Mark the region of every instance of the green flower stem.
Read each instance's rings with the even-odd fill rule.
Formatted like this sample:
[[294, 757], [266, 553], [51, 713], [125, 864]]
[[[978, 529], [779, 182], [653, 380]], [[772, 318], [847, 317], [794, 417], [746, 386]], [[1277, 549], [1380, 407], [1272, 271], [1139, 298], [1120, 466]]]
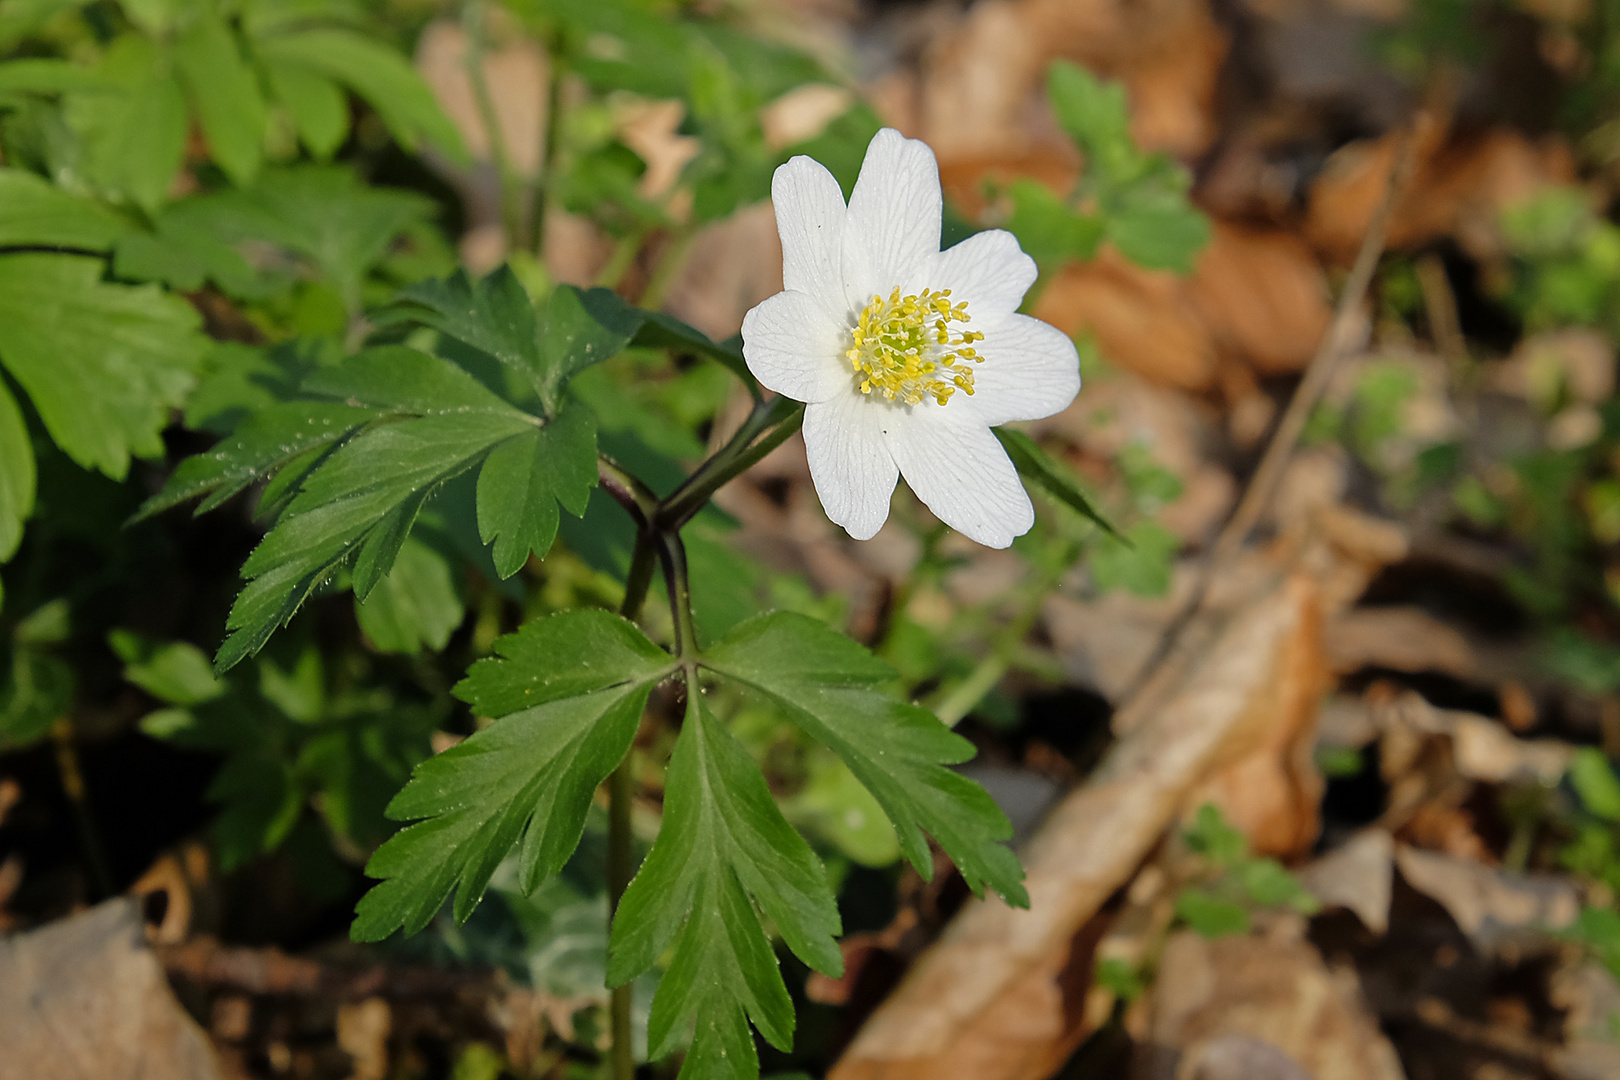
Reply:
[[932, 710], [946, 727], [953, 727], [972, 711], [1008, 670], [1009, 664], [1006, 656], [998, 650], [984, 657], [963, 681], [957, 684]]
[[499, 180], [504, 228], [509, 249], [518, 250], [521, 244], [524, 194], [524, 180], [517, 172], [507, 148], [484, 67], [485, 53], [485, 11], [482, 2], [473, 2], [466, 7], [463, 20], [468, 42], [465, 63], [465, 67], [481, 123], [486, 132], [490, 154]]
[[651, 311], [659, 311], [680, 270], [685, 265], [696, 231], [691, 225], [677, 227], [671, 232], [669, 241], [654, 267], [646, 287], [637, 301], [638, 306]]
[[[609, 825], [607, 871], [609, 903], [609, 930], [634, 871], [631, 816], [634, 788], [632, 769], [633, 749], [628, 752], [609, 778]], [[611, 1073], [613, 1080], [634, 1080], [634, 1065], [632, 1031], [633, 982], [613, 988], [610, 999]]]
[[738, 431], [725, 446], [701, 466], [674, 492], [659, 507], [657, 520], [661, 528], [678, 529], [699, 512], [717, 490], [755, 464], [802, 427], [804, 406], [782, 396], [758, 402]]
[[691, 594], [687, 558], [684, 545], [676, 528], [658, 531], [659, 559], [664, 573], [675, 631], [675, 653], [678, 660], [689, 666], [695, 659], [698, 649], [691, 603]]
[[548, 78], [543, 148], [530, 209], [528, 246], [537, 261], [544, 264], [544, 246], [547, 212], [556, 182], [555, 160], [560, 143], [560, 129], [563, 114], [562, 101], [566, 68], [562, 31], [554, 26], [546, 36]]
[[650, 530], [658, 514], [660, 504], [657, 496], [644, 482], [620, 466], [604, 453], [598, 457], [598, 480], [601, 485], [631, 516], [639, 530]]
[[[606, 874], [609, 904], [609, 930], [611, 935], [612, 921], [634, 872], [632, 809], [635, 788], [632, 762], [634, 751], [632, 747], [611, 774], [608, 783], [609, 805], [609, 830]], [[633, 1001], [633, 984], [627, 983], [612, 990], [610, 1000], [610, 1067], [613, 1080], [634, 1080], [634, 1067], [631, 1020]], [[657, 554], [648, 529], [641, 525], [638, 532], [620, 612], [626, 618], [635, 620], [643, 605], [650, 585]], [[623, 474], [631, 481], [638, 484], [629, 474]]]
[[[655, 558], [663, 569], [675, 634], [675, 655], [685, 669], [688, 695], [697, 692], [694, 658], [698, 650], [686, 551], [679, 531], [723, 485], [751, 467], [802, 426], [804, 406], [781, 397], [758, 403], [731, 440], [692, 474], [675, 492], [662, 501], [638, 478], [605, 455], [598, 456], [598, 479], [603, 487], [630, 515], [638, 528], [621, 614], [633, 620], [642, 607], [650, 585]], [[609, 929], [634, 871], [631, 822], [633, 796], [632, 749], [619, 764], [608, 780], [609, 810], [608, 863]], [[634, 1080], [631, 1026], [633, 983], [612, 989], [610, 1001], [611, 1046], [609, 1061], [611, 1080]]]
[[1077, 544], [1070, 542], [1062, 545], [1056, 556], [1036, 578], [1026, 586], [1016, 615], [1002, 627], [990, 649], [962, 681], [938, 695], [930, 707], [946, 726], [954, 727], [976, 707], [1008, 671], [1021, 666], [1017, 657], [1020, 647], [1036, 624], [1046, 599], [1058, 586], [1067, 570], [1080, 556], [1083, 549]]
[[617, 291], [640, 249], [646, 235], [643, 230], [634, 230], [617, 240], [607, 261], [598, 273], [595, 281], [595, 285]]
[[626, 580], [625, 593], [620, 612], [624, 617], [633, 621], [637, 619], [650, 587], [657, 554], [648, 531], [638, 530], [637, 539]]
[[[644, 528], [639, 530], [621, 613], [633, 619], [647, 593], [655, 551], [662, 564], [674, 620], [676, 656], [685, 662], [689, 694], [694, 691], [695, 665], [690, 661], [697, 649], [685, 548], [676, 530], [653, 533]], [[609, 901], [609, 936], [623, 896], [634, 873], [633, 837], [631, 817], [635, 785], [631, 747], [609, 778], [609, 831], [606, 875]], [[633, 982], [612, 988], [610, 999], [610, 1075], [613, 1080], [633, 1080], [635, 1071], [632, 1037]]]
[[1014, 666], [1013, 656], [1034, 625], [1040, 611], [1043, 593], [1037, 592], [1033, 601], [1027, 601], [1019, 615], [1006, 626], [990, 652], [981, 659], [964, 679], [942, 695], [931, 707], [942, 723], [953, 728], [971, 712]]

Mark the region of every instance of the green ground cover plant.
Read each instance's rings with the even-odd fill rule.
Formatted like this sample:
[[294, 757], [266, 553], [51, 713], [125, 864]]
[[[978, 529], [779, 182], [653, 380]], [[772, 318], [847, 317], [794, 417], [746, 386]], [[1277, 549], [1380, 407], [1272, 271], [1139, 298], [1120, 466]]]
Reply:
[[[837, 880], [852, 864], [906, 861], [928, 878], [939, 846], [972, 890], [1026, 903], [1008, 822], [981, 787], [954, 770], [974, 749], [950, 729], [1017, 660], [1014, 637], [976, 667], [929, 640], [907, 651], [903, 615], [880, 656], [843, 633], [837, 602], [733, 553], [711, 496], [806, 424], [804, 403], [762, 389], [750, 340], [715, 341], [659, 309], [659, 290], [697, 228], [771, 196], [774, 170], [799, 154], [824, 164], [841, 208], [879, 125], [858, 103], [807, 145], [770, 150], [758, 108], [802, 82], [842, 80], [818, 61], [719, 18], [652, 1], [514, 3], [499, 16], [544, 43], [558, 80], [577, 79], [579, 94], [552, 94], [547, 158], [540, 176], [522, 177], [495, 147], [511, 262], [481, 278], [456, 267], [453, 202], [423, 163], [471, 159], [406, 53], [427, 12], [401, 3], [73, 1], [0, 5], [0, 615], [8, 673], [0, 687], [0, 748], [73, 738], [62, 721], [76, 695], [120, 678], [150, 700], [142, 732], [215, 757], [213, 846], [225, 871], [279, 854], [291, 859], [311, 897], [350, 896], [359, 866], [373, 881], [352, 922], [358, 942], [425, 932], [477, 952], [475, 909], [492, 889], [541, 955], [589, 921], [599, 936], [542, 975], [611, 987], [604, 1071], [623, 1080], [639, 1059], [683, 1052], [682, 1077], [757, 1076], [755, 1033], [785, 1051], [796, 1022], [776, 943], [816, 971], [839, 974]], [[1131, 145], [1122, 90], [1066, 64], [1052, 69], [1050, 94], [1067, 133], [1099, 167], [1067, 201], [1020, 188], [1008, 226], [1047, 270], [1110, 243], [1141, 264], [1185, 271], [1209, 233], [1178, 168]], [[1173, 548], [1149, 516], [1174, 479], [1133, 458], [1117, 533], [1088, 489], [1021, 430], [999, 427], [985, 445], [1041, 496], [1041, 522], [1016, 545], [1031, 572], [1029, 617], [1046, 584], [1094, 553], [1098, 586], [1162, 592]], [[597, 123], [609, 97], [677, 98], [700, 149], [680, 177], [687, 209], [636, 194], [643, 161]], [[655, 239], [668, 260], [639, 295], [553, 283], [537, 257], [548, 207], [585, 215], [619, 242], [618, 271]], [[140, 583], [179, 574], [190, 530], [214, 528], [228, 548], [184, 614], [145, 617]], [[800, 795], [779, 796], [757, 758], [785, 729], [801, 764]], [[700, 437], [734, 391], [753, 404], [739, 428], [706, 457]], [[649, 775], [661, 791], [662, 823], [639, 831], [631, 819], [636, 784]], [[873, 339], [868, 364], [900, 363], [901, 347]], [[474, 2], [459, 14], [475, 29], [496, 9]], [[870, 827], [842, 826], [850, 806], [871, 814]], [[439, 732], [466, 736], [432, 753]], [[925, 555], [919, 578], [947, 564]]]

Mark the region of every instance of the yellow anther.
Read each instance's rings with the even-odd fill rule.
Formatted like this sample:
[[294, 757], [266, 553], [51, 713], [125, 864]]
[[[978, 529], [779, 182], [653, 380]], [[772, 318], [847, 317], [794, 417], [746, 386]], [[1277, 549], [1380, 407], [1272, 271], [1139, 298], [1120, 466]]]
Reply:
[[943, 406], [959, 388], [968, 395], [974, 394], [972, 366], [984, 360], [970, 345], [985, 338], [980, 332], [962, 330], [953, 336], [948, 324], [970, 322], [966, 301], [952, 303], [949, 289], [902, 296], [896, 287], [886, 299], [876, 294], [859, 314], [846, 357], [852, 364], [854, 378], [862, 395], [880, 393], [889, 402], [915, 406], [928, 397]]

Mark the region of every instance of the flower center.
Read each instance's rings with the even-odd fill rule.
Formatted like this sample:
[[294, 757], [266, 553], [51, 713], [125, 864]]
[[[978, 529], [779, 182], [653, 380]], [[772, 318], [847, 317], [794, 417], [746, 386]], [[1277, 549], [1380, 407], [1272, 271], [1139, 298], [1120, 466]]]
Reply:
[[950, 302], [951, 289], [902, 296], [897, 286], [887, 299], [876, 294], [860, 313], [847, 354], [859, 389], [864, 396], [879, 392], [887, 401], [913, 406], [930, 397], [943, 406], [958, 389], [971, 396], [974, 392], [974, 365], [983, 361], [972, 345], [985, 337], [981, 332], [953, 329], [951, 323], [968, 323], [967, 302]]

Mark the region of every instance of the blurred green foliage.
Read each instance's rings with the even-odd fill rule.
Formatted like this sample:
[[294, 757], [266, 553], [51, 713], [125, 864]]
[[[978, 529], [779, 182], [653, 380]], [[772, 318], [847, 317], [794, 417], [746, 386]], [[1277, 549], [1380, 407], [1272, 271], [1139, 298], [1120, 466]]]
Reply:
[[1194, 258], [1210, 238], [1210, 222], [1188, 202], [1189, 173], [1167, 156], [1142, 152], [1131, 137], [1124, 85], [1102, 80], [1072, 63], [1054, 62], [1048, 74], [1048, 98], [1062, 128], [1083, 157], [1083, 171], [1073, 190], [1064, 198], [1034, 180], [1015, 180], [1008, 192], [1013, 207], [1004, 224], [1033, 258], [1042, 263], [1092, 259], [1105, 241], [1137, 265], [1190, 273]]
[[1502, 219], [1503, 232], [1516, 261], [1517, 272], [1510, 299], [1532, 330], [1571, 325], [1593, 326], [1620, 337], [1620, 228], [1597, 213], [1592, 193], [1579, 188], [1556, 188], [1545, 191], [1523, 205], [1507, 210]]
[[1307, 915], [1320, 911], [1320, 903], [1294, 876], [1273, 858], [1251, 856], [1246, 836], [1229, 823], [1213, 804], [1203, 804], [1182, 833], [1182, 841], [1201, 863], [1198, 881], [1183, 888], [1176, 896], [1175, 910], [1178, 920], [1200, 935], [1209, 938], [1246, 934], [1250, 930], [1252, 913], [1258, 909], [1289, 909]]
[[[766, 35], [743, 11], [650, 0], [530, 0], [462, 5], [462, 26], [538, 43], [553, 67], [547, 154], [537, 177], [496, 161], [511, 266], [479, 279], [458, 270], [457, 232], [468, 220], [454, 181], [479, 167], [408, 56], [436, 6], [381, 0], [0, 0], [0, 751], [16, 751], [93, 723], [213, 759], [211, 843], [226, 874], [285, 859], [316, 904], [353, 903], [366, 864], [387, 882], [362, 908], [362, 937], [425, 926], [404, 952], [499, 966], [548, 996], [579, 1003], [570, 1054], [585, 1071], [600, 1067], [609, 973], [599, 781], [637, 734], [629, 721], [547, 744], [513, 738], [540, 704], [450, 687], [560, 611], [592, 618], [623, 600], [633, 532], [594, 481], [599, 449], [665, 493], [701, 458], [729, 400], [754, 388], [736, 340], [718, 342], [654, 309], [696, 230], [768, 197], [773, 168], [797, 153], [815, 156], [850, 190], [878, 118], [857, 96], [815, 136], [785, 147], [768, 141], [761, 110], [807, 84], [849, 89], [845, 74]], [[1020, 895], [1004, 819], [982, 791], [950, 768], [973, 750], [914, 701], [1005, 726], [1020, 718], [996, 684], [1008, 670], [1051, 684], [1065, 675], [1024, 643], [1043, 597], [1071, 576], [1093, 592], [1166, 593], [1180, 541], [1154, 519], [1182, 487], [1139, 443], [1081, 477], [1071, 448], [1008, 431], [1004, 439], [1043, 507], [1038, 529], [1015, 546], [1025, 574], [1007, 599], [964, 605], [942, 626], [937, 602], [964, 560], [913, 502], [896, 509], [922, 551], [868, 651], [845, 638], [850, 603], [736, 551], [731, 518], [709, 507], [685, 531], [698, 637], [717, 683], [677, 735], [667, 716], [632, 760], [674, 843], [744, 820], [755, 831], [651, 867], [639, 898], [656, 933], [616, 944], [615, 979], [635, 979], [637, 1058], [683, 1045], [693, 1009], [705, 1010], [692, 1068], [730, 1075], [754, 1050], [748, 1019], [780, 1044], [794, 1026], [776, 941], [829, 971], [837, 962], [835, 886], [855, 867], [933, 869], [926, 832], [957, 860], [970, 884]], [[1087, 164], [1066, 200], [1021, 184], [1004, 201], [1009, 225], [1049, 273], [1109, 247], [1140, 265], [1187, 272], [1210, 233], [1180, 165], [1133, 144], [1122, 86], [1058, 64], [1047, 85], [1053, 111]], [[629, 294], [555, 286], [535, 250], [549, 208], [581, 215], [620, 245], [601, 282]], [[674, 99], [692, 154], [664, 192], [643, 189], [649, 165], [625, 140], [624, 106]], [[477, 1042], [458, 1051], [455, 1076], [494, 1076], [500, 1054]], [[648, 613], [640, 656], [667, 658], [668, 616]], [[535, 777], [568, 809], [533, 822]], [[218, 513], [196, 522], [157, 512], [194, 498]], [[721, 925], [693, 906], [701, 893], [733, 905]], [[574, 689], [547, 717], [613, 688]], [[1087, 379], [1108, 375], [1083, 341]], [[487, 888], [497, 898], [460, 923]]]

